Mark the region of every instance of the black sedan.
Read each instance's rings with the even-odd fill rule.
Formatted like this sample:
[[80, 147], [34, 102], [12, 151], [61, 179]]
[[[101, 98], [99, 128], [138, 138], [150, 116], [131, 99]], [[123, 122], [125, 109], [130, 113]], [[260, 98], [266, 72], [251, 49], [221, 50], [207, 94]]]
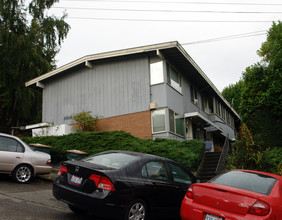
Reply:
[[145, 220], [152, 217], [157, 217], [161, 219], [168, 218], [180, 219], [180, 210], [181, 202], [187, 190], [191, 184], [196, 182], [195, 176], [182, 165], [174, 161], [164, 158], [152, 155], [134, 152], [124, 151], [106, 151], [83, 159], [79, 161], [70, 161], [62, 162], [57, 177], [54, 181], [53, 186], [53, 193], [56, 199], [60, 200], [68, 204], [69, 208], [74, 212], [79, 213], [85, 213], [90, 212], [97, 216], [107, 218], [131, 220]]

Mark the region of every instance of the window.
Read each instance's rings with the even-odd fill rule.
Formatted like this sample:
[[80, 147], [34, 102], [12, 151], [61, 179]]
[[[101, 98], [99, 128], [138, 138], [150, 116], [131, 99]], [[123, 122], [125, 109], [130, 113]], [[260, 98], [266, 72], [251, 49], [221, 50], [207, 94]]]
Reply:
[[234, 129], [235, 125], [234, 122], [234, 118], [231, 114], [230, 118], [231, 116], [231, 127], [233, 127]]
[[182, 92], [182, 88], [181, 75], [173, 68], [168, 64], [167, 65], [167, 79], [169, 84], [175, 89], [179, 92], [181, 93]]
[[174, 111], [173, 111], [169, 109], [169, 119], [170, 127], [170, 131], [175, 133], [175, 126], [174, 115]]
[[213, 98], [211, 96], [207, 96], [203, 95], [202, 98], [202, 108], [205, 112], [209, 114], [212, 113], [213, 113]]
[[165, 109], [160, 109], [162, 110], [158, 110], [152, 111], [152, 121], [153, 133], [155, 132], [159, 132], [166, 131], [165, 120]]
[[168, 174], [164, 163], [163, 162], [153, 161], [155, 162], [150, 162], [146, 164], [142, 167], [142, 176], [146, 178], [160, 180], [168, 180]]
[[217, 100], [216, 101], [216, 114], [221, 117], [222, 117], [221, 103]]
[[110, 168], [117, 169], [121, 168], [126, 165], [137, 159], [139, 159], [135, 156], [121, 153], [106, 153], [108, 154], [94, 155], [83, 159], [83, 161], [88, 161], [86, 162], [91, 163], [103, 166]]
[[181, 167], [175, 164], [169, 164], [172, 174], [173, 180], [175, 182], [189, 184], [193, 183], [192, 182], [192, 180], [189, 174]]
[[232, 171], [225, 173], [216, 177], [210, 181], [208, 182], [212, 183], [229, 186], [241, 189], [243, 189], [268, 195], [269, 195], [277, 179], [270, 176], [244, 171]]
[[0, 151], [18, 152], [24, 152], [24, 147], [17, 141], [11, 138], [4, 137], [0, 137]]
[[182, 117], [178, 114], [171, 110], [169, 110], [169, 115], [170, 131], [172, 132], [182, 136], [185, 136], [184, 119], [183, 117]]
[[221, 116], [224, 121], [226, 121], [226, 110], [224, 106], [222, 105], [221, 104], [222, 109], [221, 112], [222, 116]]
[[191, 102], [195, 104], [196, 105], [198, 105], [198, 103], [197, 90], [192, 86], [190, 87], [191, 97]]
[[228, 124], [231, 125], [230, 114], [227, 110], [226, 113], [227, 119], [226, 119]]
[[176, 129], [176, 133], [182, 136], [185, 136], [185, 131], [184, 122], [184, 118], [179, 115], [176, 113], [175, 114], [175, 119]]
[[163, 61], [158, 61], [160, 62], [151, 63], [150, 66], [151, 81], [151, 85], [158, 84], [158, 83], [162, 83], [164, 82], [163, 67]]

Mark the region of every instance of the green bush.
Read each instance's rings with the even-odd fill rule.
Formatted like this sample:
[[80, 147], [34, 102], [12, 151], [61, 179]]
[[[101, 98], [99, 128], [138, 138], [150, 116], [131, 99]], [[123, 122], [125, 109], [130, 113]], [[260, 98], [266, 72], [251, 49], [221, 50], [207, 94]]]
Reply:
[[277, 174], [282, 175], [282, 149], [281, 147], [279, 148], [277, 147], [270, 150], [271, 149], [268, 149], [263, 152], [262, 163], [262, 164], [264, 171]]
[[271, 149], [267, 149], [263, 151], [262, 147], [253, 142], [252, 136], [246, 125], [243, 123], [238, 134], [238, 140], [233, 144], [234, 152], [228, 156], [226, 162], [225, 170], [238, 169], [243, 169], [258, 170], [272, 173], [282, 175], [282, 148], [278, 147]]
[[51, 154], [53, 162], [59, 162], [67, 159], [66, 154], [66, 150], [74, 149], [83, 151], [91, 155], [97, 153], [108, 150], [125, 150], [134, 151], [152, 154], [168, 158], [183, 164], [191, 170], [195, 171], [197, 170], [204, 152], [205, 143], [196, 140], [182, 141], [163, 139], [158, 139], [154, 140], [148, 139], [141, 139], [133, 136], [128, 133], [121, 131], [113, 131], [111, 132], [82, 132], [61, 136], [36, 137], [32, 138], [28, 137], [22, 138], [26, 143], [40, 143], [52, 146]]
[[230, 155], [228, 155], [227, 160], [226, 169], [235, 169], [233, 168], [242, 169], [261, 169], [261, 163], [262, 155], [261, 148], [260, 146], [255, 144], [253, 140], [252, 136], [249, 130], [244, 122], [241, 126], [237, 135], [238, 140], [233, 144], [234, 152]]
[[73, 117], [73, 119], [74, 125], [73, 123], [74, 128], [76, 128], [80, 131], [84, 132], [89, 131], [96, 131], [96, 126], [99, 119], [100, 118], [96, 115], [97, 116], [92, 116], [91, 113], [91, 111], [86, 111], [88, 112], [83, 111], [83, 112], [75, 114]]

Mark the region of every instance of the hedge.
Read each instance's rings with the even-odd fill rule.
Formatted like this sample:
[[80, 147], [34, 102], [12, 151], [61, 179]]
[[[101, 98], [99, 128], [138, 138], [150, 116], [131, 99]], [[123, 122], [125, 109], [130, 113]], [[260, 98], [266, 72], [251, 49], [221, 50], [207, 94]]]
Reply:
[[90, 155], [93, 154], [108, 150], [125, 150], [134, 151], [152, 154], [168, 158], [183, 164], [188, 168], [193, 171], [197, 170], [204, 152], [205, 143], [197, 140], [182, 141], [166, 139], [158, 139], [154, 140], [148, 139], [142, 139], [135, 137], [128, 133], [121, 131], [113, 131], [109, 132], [82, 132], [61, 136], [33, 137], [35, 138], [27, 137], [23, 137], [22, 140], [29, 144], [34, 143], [38, 143], [52, 146], [51, 154], [53, 162], [58, 162], [66, 160], [66, 151], [74, 149], [84, 151]]

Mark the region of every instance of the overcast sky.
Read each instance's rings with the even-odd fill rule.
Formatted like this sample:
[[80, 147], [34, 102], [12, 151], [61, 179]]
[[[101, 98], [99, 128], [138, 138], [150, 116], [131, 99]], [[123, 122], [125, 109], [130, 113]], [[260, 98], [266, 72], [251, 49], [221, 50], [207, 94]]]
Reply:
[[[61, 16], [64, 11], [68, 14], [67, 23], [72, 27], [56, 58], [58, 67], [66, 64], [87, 55], [129, 48], [173, 41], [178, 41], [220, 91], [225, 87], [236, 82], [240, 79], [245, 68], [252, 65], [260, 60], [256, 52], [266, 39], [266, 33], [274, 21], [282, 20], [282, 0], [173, 0], [76, 0], [61, 0], [47, 13]], [[205, 43], [201, 41], [211, 40]]]

